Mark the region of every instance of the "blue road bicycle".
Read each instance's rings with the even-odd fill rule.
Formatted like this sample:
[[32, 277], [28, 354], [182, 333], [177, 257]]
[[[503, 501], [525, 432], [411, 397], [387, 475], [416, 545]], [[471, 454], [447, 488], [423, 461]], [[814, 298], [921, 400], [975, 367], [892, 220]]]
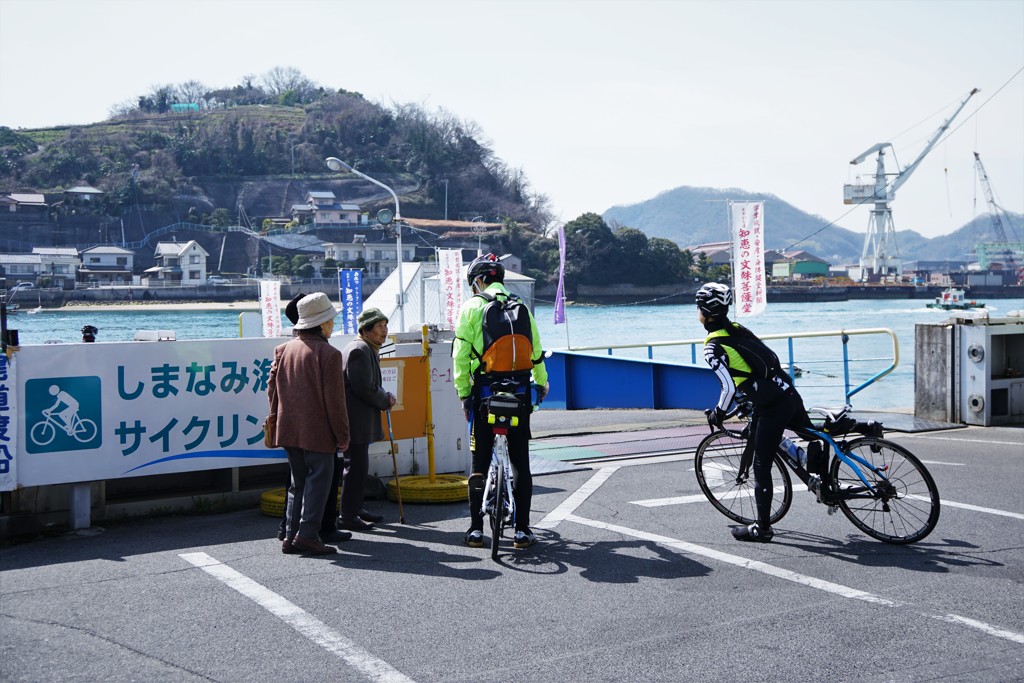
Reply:
[[[905, 448], [883, 438], [881, 425], [877, 423], [859, 423], [849, 415], [852, 406], [847, 405], [835, 412], [821, 408], [810, 408], [808, 413], [824, 416], [824, 421], [813, 428], [789, 430], [807, 442], [806, 461], [801, 463], [800, 454], [792, 454], [785, 438], [774, 457], [772, 476], [774, 487], [770, 523], [775, 524], [785, 516], [792, 502], [793, 483], [788, 470], [794, 473], [832, 514], [838, 509], [859, 529], [873, 538], [892, 544], [910, 544], [925, 538], [936, 527], [940, 512], [940, 498], [934, 479], [918, 458]], [[731, 519], [743, 524], [755, 523], [756, 519], [752, 466], [754, 453], [751, 431], [752, 405], [744, 403], [727, 414], [727, 419], [738, 417], [741, 422], [723, 426], [703, 439], [696, 450], [694, 468], [700, 489], [716, 509]]]

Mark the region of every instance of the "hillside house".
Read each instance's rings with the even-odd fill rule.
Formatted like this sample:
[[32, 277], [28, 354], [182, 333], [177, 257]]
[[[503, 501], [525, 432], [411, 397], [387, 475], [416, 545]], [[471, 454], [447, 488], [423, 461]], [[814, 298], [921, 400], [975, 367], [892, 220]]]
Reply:
[[49, 212], [49, 208], [42, 193], [11, 193], [0, 198], [0, 207], [6, 207], [7, 212], [32, 214], [46, 216]]
[[59, 247], [34, 247], [31, 254], [39, 256], [40, 262], [40, 279], [45, 282], [40, 283], [50, 287], [65, 289], [74, 289], [79, 268], [82, 262], [78, 252], [75, 248]]
[[147, 286], [158, 285], [196, 285], [207, 284], [207, 259], [209, 255], [194, 239], [185, 243], [171, 242], [159, 242], [154, 253], [156, 265], [143, 272], [143, 284]]
[[327, 191], [308, 191], [305, 204], [292, 205], [291, 213], [293, 219], [300, 222], [312, 222], [318, 227], [346, 227], [367, 224], [367, 216], [361, 214], [359, 205], [338, 202], [333, 192]]
[[120, 247], [105, 245], [101, 245], [82, 251], [80, 255], [81, 261], [77, 274], [77, 282], [89, 285], [123, 285], [132, 284], [133, 280], [134, 252]]
[[86, 204], [100, 199], [105, 192], [88, 185], [81, 185], [70, 188], [64, 191], [65, 202], [72, 204]]

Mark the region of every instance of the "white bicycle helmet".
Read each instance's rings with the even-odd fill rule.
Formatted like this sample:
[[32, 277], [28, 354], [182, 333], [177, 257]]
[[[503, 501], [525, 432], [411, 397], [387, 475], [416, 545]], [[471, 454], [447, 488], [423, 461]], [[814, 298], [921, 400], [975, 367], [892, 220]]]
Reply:
[[697, 292], [695, 298], [698, 307], [707, 317], [719, 317], [727, 315], [733, 300], [732, 291], [726, 284], [710, 282], [703, 285]]

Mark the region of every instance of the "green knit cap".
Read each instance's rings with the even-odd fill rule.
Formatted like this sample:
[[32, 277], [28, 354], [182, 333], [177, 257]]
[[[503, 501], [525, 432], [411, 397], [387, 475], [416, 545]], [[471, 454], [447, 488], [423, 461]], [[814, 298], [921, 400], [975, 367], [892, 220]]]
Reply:
[[379, 308], [369, 308], [362, 311], [359, 315], [357, 321], [359, 331], [373, 327], [377, 322], [381, 321], [388, 322], [388, 319]]

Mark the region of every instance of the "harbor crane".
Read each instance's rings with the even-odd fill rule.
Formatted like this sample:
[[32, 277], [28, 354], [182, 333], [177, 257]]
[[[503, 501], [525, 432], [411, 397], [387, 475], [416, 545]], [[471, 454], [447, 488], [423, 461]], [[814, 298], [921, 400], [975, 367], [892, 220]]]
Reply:
[[[896, 245], [891, 205], [897, 191], [909, 178], [947, 130], [955, 118], [979, 89], [974, 88], [960, 103], [954, 112], [935, 132], [915, 160], [908, 167], [890, 174], [886, 172], [885, 161], [886, 149], [894, 149], [890, 141], [876, 144], [851, 161], [851, 165], [858, 165], [871, 155], [877, 153], [875, 179], [873, 183], [844, 185], [844, 204], [873, 204], [860, 262], [861, 280], [868, 280], [868, 271], [876, 276], [891, 275], [902, 275], [902, 264]], [[891, 174], [896, 178], [890, 182], [886, 180]]]
[[1016, 252], [1024, 252], [1024, 242], [1009, 242], [1003, 223], [1002, 216], [1005, 212], [997, 203], [986, 171], [980, 157], [979, 153], [974, 152], [975, 164], [982, 187], [984, 191], [993, 228], [992, 241], [979, 243], [975, 249], [979, 262], [979, 267], [987, 269], [991, 261], [991, 257], [1002, 259], [1004, 267], [1012, 270], [1016, 265]]

